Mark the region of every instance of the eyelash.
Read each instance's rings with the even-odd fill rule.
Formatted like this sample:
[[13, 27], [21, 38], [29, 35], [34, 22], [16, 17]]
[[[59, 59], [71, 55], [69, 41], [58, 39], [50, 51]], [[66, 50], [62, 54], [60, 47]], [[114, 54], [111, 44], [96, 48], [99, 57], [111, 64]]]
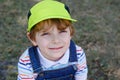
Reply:
[[68, 32], [64, 30], [62, 30], [64, 31], [60, 31], [60, 33]]
[[48, 35], [50, 33], [44, 33], [40, 36]]

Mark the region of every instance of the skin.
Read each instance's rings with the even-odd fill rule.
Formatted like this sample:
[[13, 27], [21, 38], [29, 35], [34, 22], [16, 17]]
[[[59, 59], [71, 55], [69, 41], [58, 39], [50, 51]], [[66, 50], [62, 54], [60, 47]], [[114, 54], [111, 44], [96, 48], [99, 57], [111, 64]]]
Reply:
[[27, 34], [28, 37], [32, 43], [34, 45], [38, 46], [40, 50], [42, 55], [49, 60], [53, 61], [57, 61], [58, 60], [64, 55], [66, 51], [69, 47], [71, 38], [70, 31], [69, 27], [68, 29], [67, 27], [66, 29], [61, 31], [57, 29], [57, 26], [55, 25], [53, 25], [53, 27], [46, 31], [45, 32], [43, 31], [42, 30], [36, 33], [35, 40], [31, 40], [29, 37], [29, 31]]

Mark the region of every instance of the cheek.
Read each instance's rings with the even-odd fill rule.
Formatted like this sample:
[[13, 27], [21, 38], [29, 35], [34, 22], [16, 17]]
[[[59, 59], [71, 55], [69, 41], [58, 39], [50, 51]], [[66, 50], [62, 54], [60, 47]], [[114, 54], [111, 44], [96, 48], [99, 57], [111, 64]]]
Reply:
[[67, 42], [68, 41], [71, 39], [71, 36], [67, 35], [66, 37], [65, 35], [61, 38], [63, 38], [63, 40]]
[[41, 53], [45, 53], [46, 52], [48, 47], [47, 48], [47, 43], [42, 41], [41, 40], [38, 44], [39, 50], [40, 48]]
[[66, 40], [72, 39], [71, 38], [71, 37], [70, 33], [61, 33], [63, 34], [59, 34], [60, 38], [62, 38]]
[[69, 36], [62, 38], [61, 42], [62, 40], [63, 42], [63, 43], [66, 47], [67, 48], [68, 48], [70, 43], [71, 37], [70, 36], [68, 37]]
[[47, 46], [48, 42], [48, 41], [43, 39], [39, 39], [35, 42], [37, 42], [37, 45], [42, 47]]

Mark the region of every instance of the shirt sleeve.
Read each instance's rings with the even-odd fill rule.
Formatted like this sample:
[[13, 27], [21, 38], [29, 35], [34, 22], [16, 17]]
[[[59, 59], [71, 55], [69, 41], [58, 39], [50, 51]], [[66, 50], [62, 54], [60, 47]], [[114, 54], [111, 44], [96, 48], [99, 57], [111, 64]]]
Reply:
[[87, 66], [86, 57], [85, 53], [82, 48], [77, 46], [77, 54], [78, 62], [77, 67], [78, 69], [75, 76], [76, 80], [87, 80], [87, 76], [88, 70]]
[[33, 72], [30, 60], [28, 54], [27, 55], [28, 52], [27, 51], [24, 53], [23, 54], [20, 58], [18, 64], [18, 76], [17, 80], [35, 80], [33, 74]]

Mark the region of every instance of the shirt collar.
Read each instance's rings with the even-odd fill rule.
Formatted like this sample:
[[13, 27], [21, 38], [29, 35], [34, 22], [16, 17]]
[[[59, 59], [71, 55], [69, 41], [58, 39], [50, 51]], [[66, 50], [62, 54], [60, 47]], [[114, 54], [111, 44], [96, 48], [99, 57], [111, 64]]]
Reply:
[[40, 59], [41, 65], [45, 67], [46, 68], [48, 68], [54, 65], [59, 64], [64, 64], [68, 63], [69, 59], [69, 50], [68, 48], [64, 55], [61, 59], [57, 61], [53, 61], [49, 60], [42, 55], [39, 49], [40, 48], [37, 48], [38, 52], [40, 56], [39, 55]]

